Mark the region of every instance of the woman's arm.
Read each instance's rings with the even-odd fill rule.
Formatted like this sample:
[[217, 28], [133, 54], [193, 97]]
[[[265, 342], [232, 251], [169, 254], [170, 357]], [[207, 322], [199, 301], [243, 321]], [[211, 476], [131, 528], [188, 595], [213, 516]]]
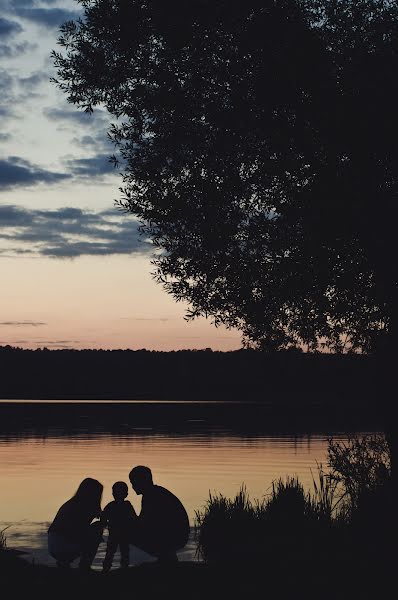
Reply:
[[100, 521], [102, 528], [104, 528], [108, 525], [109, 519], [109, 505], [110, 504], [106, 505], [104, 509], [99, 516]]

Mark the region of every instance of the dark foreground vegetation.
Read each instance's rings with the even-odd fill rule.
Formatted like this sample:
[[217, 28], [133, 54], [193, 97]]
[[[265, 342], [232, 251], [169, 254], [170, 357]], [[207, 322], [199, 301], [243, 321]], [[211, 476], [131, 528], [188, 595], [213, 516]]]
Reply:
[[390, 452], [385, 436], [377, 434], [351, 439], [346, 443], [329, 441], [327, 469], [318, 464], [317, 473], [313, 475], [313, 489], [306, 492], [296, 476], [274, 482], [271, 491], [260, 500], [251, 501], [243, 486], [233, 500], [220, 495], [210, 496], [207, 506], [196, 514], [199, 552], [208, 563], [238, 560], [245, 562], [255, 559], [263, 560], [279, 554], [281, 561], [287, 550], [302, 554], [316, 562], [320, 555], [328, 563], [337, 554], [349, 556], [362, 556], [363, 560], [384, 556], [384, 560], [388, 561], [388, 551], [392, 543], [391, 531], [393, 519]]
[[0, 383], [0, 398], [53, 399], [104, 399], [237, 400], [256, 400], [277, 404], [281, 402], [293, 405], [340, 403], [363, 408], [368, 403], [380, 407], [380, 398], [375, 404], [375, 397], [380, 395], [380, 388], [384, 378], [385, 360], [374, 356], [325, 354], [288, 351], [271, 353], [251, 350], [216, 352], [211, 350], [166, 352], [121, 350], [25, 350], [6, 346], [0, 348], [0, 367], [2, 375]]
[[327, 470], [319, 469], [312, 492], [306, 493], [295, 478], [276, 482], [270, 496], [252, 503], [243, 489], [232, 501], [221, 496], [211, 497], [206, 507], [197, 513], [198, 546], [205, 563], [181, 563], [168, 567], [155, 564], [114, 571], [108, 574], [93, 573], [84, 575], [73, 569], [69, 571], [29, 564], [6, 547], [4, 535], [0, 552], [1, 586], [5, 598], [37, 597], [45, 600], [56, 597], [62, 599], [143, 597], [148, 598], [254, 598], [259, 597], [352, 600], [358, 598], [386, 598], [392, 581], [393, 556], [392, 506], [390, 491], [391, 468], [388, 447], [382, 436], [370, 436], [361, 440], [353, 439], [346, 444], [330, 442]]
[[134, 598], [157, 599], [227, 599], [269, 597], [274, 599], [339, 600], [368, 599], [388, 597], [389, 585], [389, 567], [384, 563], [364, 560], [362, 555], [350, 556], [337, 553], [332, 556], [319, 555], [315, 559], [293, 549], [288, 548], [283, 554], [279, 552], [262, 563], [241, 564], [233, 563], [214, 566], [197, 563], [180, 563], [173, 567], [166, 568], [154, 565], [131, 568], [125, 572], [114, 571], [106, 575], [98, 574], [82, 575], [76, 570], [66, 572], [48, 567], [32, 566], [19, 559], [14, 559], [11, 564], [2, 564], [2, 590], [4, 598], [52, 600], [56, 597], [61, 600], [84, 600], [94, 598], [100, 600]]

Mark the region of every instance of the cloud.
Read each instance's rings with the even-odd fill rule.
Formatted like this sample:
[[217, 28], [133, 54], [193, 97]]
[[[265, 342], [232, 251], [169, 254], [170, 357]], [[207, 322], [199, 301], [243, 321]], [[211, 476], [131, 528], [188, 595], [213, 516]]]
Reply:
[[10, 58], [14, 55], [13, 48], [13, 47], [7, 44], [1, 44], [0, 42], [0, 58]]
[[[109, 155], [114, 153], [114, 145], [109, 138], [107, 131], [110, 124], [110, 115], [104, 110], [97, 109], [92, 113], [88, 113], [77, 109], [46, 107], [42, 112], [47, 119], [57, 124], [59, 130], [71, 132], [74, 136], [72, 140], [74, 144], [84, 149], [86, 153], [88, 149], [96, 151], [96, 156], [81, 160], [77, 159], [74, 166], [79, 170], [81, 174], [89, 174], [99, 169], [100, 173], [113, 170], [110, 166], [106, 167], [109, 162]], [[103, 164], [99, 168], [99, 163]], [[66, 160], [70, 160], [68, 156]]]
[[74, 126], [74, 127], [83, 125], [86, 126], [90, 126], [100, 128], [108, 125], [109, 119], [105, 110], [94, 110], [91, 114], [82, 110], [64, 108], [47, 107], [43, 109], [43, 113], [49, 120]]
[[58, 27], [66, 21], [76, 20], [83, 14], [79, 11], [72, 11], [60, 8], [46, 8], [26, 7], [26, 2], [24, 7], [15, 7], [13, 13], [22, 18], [43, 27], [52, 29]]
[[11, 156], [6, 159], [0, 159], [0, 189], [10, 189], [19, 186], [30, 186], [42, 183], [51, 184], [57, 183], [71, 177], [69, 173], [58, 173], [44, 169], [28, 161], [16, 156]]
[[10, 106], [0, 105], [0, 117], [6, 118], [14, 114], [12, 109]]
[[0, 132], [0, 142], [2, 142], [9, 141], [12, 137], [13, 136], [9, 133]]
[[37, 49], [38, 45], [30, 42], [25, 41], [18, 44], [6, 44], [0, 43], [0, 58], [12, 58], [17, 57], [28, 52], [32, 52]]
[[5, 227], [26, 226], [31, 224], [33, 219], [31, 214], [26, 210], [16, 206], [12, 205], [0, 205], [0, 227]]
[[27, 326], [36, 327], [43, 326], [47, 325], [47, 323], [35, 321], [25, 320], [21, 321], [8, 321], [0, 322], [0, 326]]
[[[79, 178], [96, 177], [102, 177], [115, 171], [114, 166], [109, 160], [110, 155], [114, 154], [115, 149], [114, 145], [108, 137], [107, 132], [110, 122], [109, 114], [104, 110], [96, 110], [92, 113], [87, 113], [81, 110], [75, 109], [48, 107], [43, 109], [43, 113], [47, 119], [58, 124], [58, 130], [71, 132], [75, 135], [72, 140], [75, 145], [85, 150], [86, 157], [76, 158], [69, 156], [65, 156], [63, 160], [67, 170], [72, 172], [74, 176]], [[95, 151], [94, 156], [87, 156], [89, 151]]]
[[65, 221], [73, 221], [78, 220], [83, 218], [88, 222], [92, 221], [96, 222], [98, 218], [97, 213], [88, 213], [78, 208], [70, 207], [67, 207], [54, 210], [36, 210], [34, 214], [38, 216], [49, 220], [54, 219]]
[[137, 248], [134, 248], [130, 240], [124, 239], [121, 235], [119, 240], [99, 242], [92, 241], [90, 242], [70, 242], [66, 244], [63, 242], [57, 245], [53, 245], [42, 249], [41, 254], [44, 256], [48, 256], [56, 258], [75, 258], [85, 255], [98, 256], [102, 256], [120, 254], [131, 254], [135, 249], [135, 253], [139, 253]]
[[[38, 2], [38, 0], [8, 0], [9, 8], [12, 9], [25, 7], [26, 8], [31, 8], [36, 6]], [[41, 4], [48, 5], [52, 5], [56, 4], [60, 1], [58, 0], [39, 0]]]
[[73, 144], [82, 148], [87, 152], [87, 150], [94, 149], [98, 152], [101, 150], [103, 153], [114, 154], [115, 150], [115, 147], [113, 143], [109, 138], [106, 132], [106, 126], [104, 123], [97, 131], [93, 131], [88, 134], [84, 134], [80, 136], [75, 136], [72, 140]]
[[18, 22], [9, 20], [5, 18], [0, 17], [0, 38], [4, 39], [12, 36], [23, 31], [22, 26]]
[[121, 317], [119, 318], [123, 320], [140, 321], [145, 321], [168, 322], [176, 319], [173, 319], [169, 317]]
[[75, 344], [79, 344], [82, 342], [79, 340], [34, 340], [36, 341], [30, 340], [16, 340], [15, 343], [19, 343], [23, 344], [27, 343], [29, 344], [33, 344], [40, 347], [45, 346], [50, 346], [54, 348], [63, 349], [68, 349], [73, 348]]
[[6, 70], [2, 69], [0, 72], [0, 85], [2, 100], [5, 101], [9, 101], [12, 97], [12, 91], [14, 80], [12, 76]]
[[18, 80], [19, 85], [26, 90], [31, 90], [35, 88], [44, 82], [49, 82], [50, 77], [48, 73], [44, 71], [34, 71], [30, 76], [26, 77], [20, 77]]
[[9, 72], [4, 69], [0, 69], [0, 88], [1, 92], [0, 99], [0, 116], [4, 118], [8, 117], [13, 115], [16, 103], [14, 93], [14, 78]]
[[[56, 172], [39, 166], [19, 156], [10, 156], [6, 158], [0, 159], [0, 190], [5, 190], [20, 187], [36, 186], [40, 184], [53, 185], [67, 180], [72, 181], [72, 180], [92, 183], [94, 179], [98, 182], [103, 180], [106, 176], [114, 173], [118, 174], [113, 165], [109, 159], [109, 153], [101, 152], [90, 157], [76, 158], [72, 158], [69, 156], [63, 158], [64, 171], [60, 172]], [[3, 132], [0, 136], [0, 142], [9, 140], [11, 135]], [[2, 108], [0, 104], [0, 117], [2, 114]]]
[[37, 210], [27, 209], [13, 205], [2, 205], [0, 209], [0, 239], [1, 245], [0, 254], [15, 255], [46, 256], [60, 258], [73, 258], [85, 255], [148, 254], [152, 249], [151, 244], [141, 238], [138, 231], [139, 223], [130, 215], [121, 215], [117, 210], [96, 212], [69, 207], [52, 210]]
[[67, 159], [66, 162], [67, 167], [71, 170], [74, 175], [78, 177], [86, 177], [101, 176], [115, 171], [114, 167], [109, 160], [109, 154], [99, 154], [93, 157], [74, 159]]
[[56, 344], [66, 344], [79, 343], [79, 340], [41, 340], [36, 342], [34, 343]]
[[95, 137], [91, 135], [82, 135], [84, 136], [72, 138], [73, 143], [78, 145], [84, 148], [89, 147], [97, 147], [97, 141]]

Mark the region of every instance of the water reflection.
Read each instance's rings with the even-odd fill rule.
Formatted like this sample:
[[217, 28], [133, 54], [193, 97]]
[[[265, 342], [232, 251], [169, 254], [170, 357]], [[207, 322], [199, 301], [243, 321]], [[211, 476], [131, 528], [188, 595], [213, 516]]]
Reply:
[[[232, 497], [244, 482], [251, 497], [261, 497], [269, 491], [273, 480], [284, 475], [297, 475], [306, 487], [311, 486], [312, 472], [318, 463], [326, 462], [328, 434], [340, 438], [346, 437], [345, 432], [280, 432], [265, 419], [241, 418], [225, 419], [225, 425], [221, 424], [217, 407], [210, 407], [210, 413], [193, 407], [174, 408], [174, 422], [162, 406], [157, 414], [150, 406], [150, 413], [124, 407], [120, 415], [111, 410], [112, 418], [106, 419], [107, 412], [83, 411], [79, 405], [73, 414], [70, 408], [62, 408], [62, 412], [42, 413], [46, 419], [33, 418], [29, 410], [23, 416], [7, 413], [0, 432], [0, 452], [1, 528], [6, 524], [12, 525], [7, 533], [11, 545], [28, 549], [40, 561], [47, 559], [44, 547], [47, 523], [52, 520], [58, 507], [72, 495], [82, 479], [88, 476], [100, 480], [104, 486], [103, 505], [111, 500], [111, 486], [116, 480], [128, 481], [128, 473], [135, 464], [146, 464], [151, 467], [155, 482], [173, 491], [183, 502], [193, 523], [195, 511], [205, 504], [210, 490]], [[138, 513], [140, 509], [140, 500], [130, 488], [129, 498]], [[187, 550], [189, 559], [195, 554], [192, 542]]]

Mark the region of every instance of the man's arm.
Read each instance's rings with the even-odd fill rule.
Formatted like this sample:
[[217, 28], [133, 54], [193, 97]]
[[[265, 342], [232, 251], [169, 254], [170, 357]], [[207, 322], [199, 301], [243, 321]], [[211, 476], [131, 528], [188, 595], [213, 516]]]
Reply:
[[133, 517], [134, 518], [138, 518], [134, 508], [130, 501], [126, 501], [127, 503], [128, 508], [128, 512], [129, 516]]

